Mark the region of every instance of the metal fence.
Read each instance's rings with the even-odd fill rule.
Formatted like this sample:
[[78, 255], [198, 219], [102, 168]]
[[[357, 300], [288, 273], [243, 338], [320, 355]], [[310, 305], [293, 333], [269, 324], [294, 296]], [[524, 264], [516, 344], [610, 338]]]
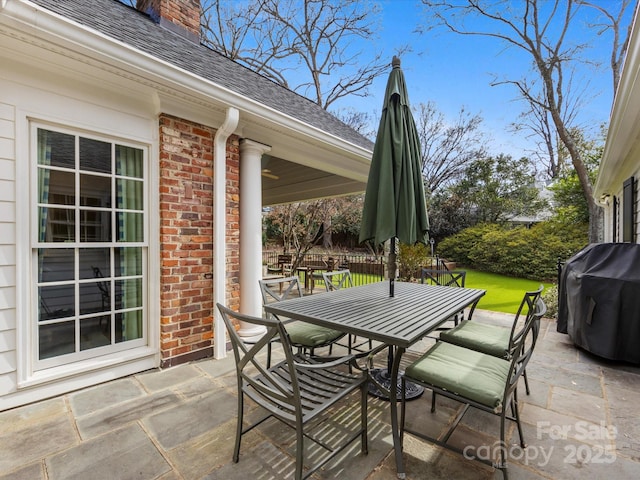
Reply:
[[[303, 255], [297, 266], [301, 268], [295, 272], [303, 279], [304, 271], [304, 267], [317, 267], [318, 270], [342, 269], [346, 268], [350, 270], [354, 285], [360, 285], [377, 282], [385, 279], [386, 265], [386, 258], [376, 257], [372, 255], [360, 254], [345, 254], [341, 253], [329, 254], [308, 253]], [[267, 272], [277, 274], [281, 267], [279, 264], [279, 258], [283, 255], [281, 251], [262, 251], [262, 262]], [[324, 289], [324, 285], [320, 288]]]

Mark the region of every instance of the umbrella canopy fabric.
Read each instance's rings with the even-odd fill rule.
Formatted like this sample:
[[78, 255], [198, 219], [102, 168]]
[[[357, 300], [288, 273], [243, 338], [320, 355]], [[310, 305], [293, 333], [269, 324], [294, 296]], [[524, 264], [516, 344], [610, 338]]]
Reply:
[[386, 89], [382, 113], [373, 153], [365, 196], [362, 220], [359, 239], [361, 243], [371, 239], [377, 246], [389, 239], [397, 238], [404, 244], [426, 243], [429, 239], [427, 233], [429, 228], [421, 170], [421, 158], [419, 137], [410, 108], [404, 76], [400, 66], [400, 60], [394, 56]]

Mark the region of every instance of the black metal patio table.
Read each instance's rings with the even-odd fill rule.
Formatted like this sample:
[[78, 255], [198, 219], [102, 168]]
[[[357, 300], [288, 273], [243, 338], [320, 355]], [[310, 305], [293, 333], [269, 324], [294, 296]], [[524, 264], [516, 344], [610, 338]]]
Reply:
[[[376, 340], [393, 348], [394, 354], [391, 376], [391, 385], [396, 385], [399, 374], [401, 358], [407, 348], [427, 335], [451, 317], [465, 308], [471, 307], [472, 311], [486, 291], [481, 289], [457, 288], [402, 282], [396, 282], [394, 298], [389, 296], [389, 287], [386, 281], [350, 288], [343, 289], [327, 294], [308, 296], [265, 305], [265, 310], [278, 316], [300, 320]], [[397, 406], [397, 392], [395, 388], [389, 388], [392, 431], [398, 478], [405, 478], [400, 441]]]

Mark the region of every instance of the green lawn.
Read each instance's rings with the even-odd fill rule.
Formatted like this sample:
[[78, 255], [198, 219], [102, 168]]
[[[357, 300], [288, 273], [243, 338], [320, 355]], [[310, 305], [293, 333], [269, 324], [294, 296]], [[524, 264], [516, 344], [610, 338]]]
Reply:
[[481, 288], [487, 291], [485, 295], [479, 302], [477, 308], [486, 310], [509, 313], [515, 314], [523, 297], [525, 291], [537, 289], [541, 283], [547, 288], [553, 284], [550, 283], [540, 282], [533, 280], [521, 279], [504, 276], [502, 275], [471, 270], [467, 270], [465, 286], [471, 288]]
[[[525, 291], [529, 291], [537, 289], [541, 283], [547, 288], [554, 284], [531, 280], [515, 278], [496, 274], [465, 269], [467, 273], [466, 275], [465, 286], [471, 288], [480, 288], [486, 290], [487, 292], [478, 303], [477, 308], [487, 310], [515, 314], [522, 300]], [[379, 276], [352, 273], [353, 283], [357, 285], [380, 281]], [[324, 290], [322, 282], [317, 282], [314, 288]]]

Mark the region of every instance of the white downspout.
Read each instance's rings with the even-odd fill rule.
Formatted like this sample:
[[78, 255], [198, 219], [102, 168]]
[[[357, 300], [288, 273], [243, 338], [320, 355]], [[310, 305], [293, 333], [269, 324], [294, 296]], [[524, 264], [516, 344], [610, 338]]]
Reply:
[[226, 305], [226, 143], [229, 137], [237, 127], [239, 119], [239, 109], [229, 107], [226, 112], [226, 117], [223, 123], [218, 129], [214, 138], [213, 201], [213, 312], [214, 344], [214, 357], [218, 359], [226, 357], [226, 333], [223, 321], [215, 303]]

